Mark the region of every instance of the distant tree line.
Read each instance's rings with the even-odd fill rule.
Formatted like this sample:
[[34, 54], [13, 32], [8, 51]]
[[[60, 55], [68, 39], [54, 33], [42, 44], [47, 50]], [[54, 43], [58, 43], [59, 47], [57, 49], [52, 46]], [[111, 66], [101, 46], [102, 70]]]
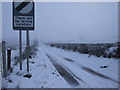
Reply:
[[82, 43], [84, 44], [72, 43], [63, 43], [65, 44], [56, 43], [48, 44], [52, 47], [55, 47], [64, 49], [65, 50], [72, 50], [73, 52], [77, 52], [85, 54], [89, 54], [89, 56], [94, 55], [98, 57], [102, 57], [100, 56], [107, 58], [120, 58], [120, 42], [116, 42], [118, 43], [104, 43], [92, 44], [88, 44]]

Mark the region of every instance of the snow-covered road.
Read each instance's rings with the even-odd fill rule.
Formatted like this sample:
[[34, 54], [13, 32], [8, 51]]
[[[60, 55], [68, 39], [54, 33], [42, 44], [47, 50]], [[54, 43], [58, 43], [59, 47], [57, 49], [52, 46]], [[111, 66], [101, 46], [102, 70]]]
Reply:
[[[87, 55], [71, 52], [65, 51], [60, 49], [48, 47], [44, 47], [44, 51], [45, 51], [47, 55], [48, 54], [50, 59], [54, 60], [56, 62], [72, 74], [73, 76], [79, 83], [78, 87], [87, 87], [91, 88], [96, 87], [96, 88], [105, 87], [114, 87], [114, 88], [118, 86], [118, 61], [114, 59], [109, 59], [101, 58], [93, 57], [95, 56], [90, 57]], [[109, 68], [100, 68], [100, 66], [106, 66]]]
[[[68, 51], [63, 51], [65, 50], [55, 48], [41, 44], [39, 48], [38, 47], [37, 56], [34, 58], [30, 59], [30, 72], [32, 76], [33, 77], [29, 78], [24, 77], [24, 75], [26, 72], [26, 61], [27, 60], [23, 61], [23, 66], [24, 66], [22, 71], [19, 71], [19, 64], [15, 66], [13, 72], [8, 78], [8, 80], [12, 80], [12, 82], [7, 81], [9, 82], [8, 83], [7, 87], [12, 88], [55, 88], [117, 88], [118, 86], [118, 61], [119, 60], [111, 58], [113, 59], [104, 58], [100, 57], [100, 58], [93, 56], [89, 57], [89, 55], [81, 54], [76, 52]], [[107, 66], [107, 68], [101, 68], [101, 66]]]

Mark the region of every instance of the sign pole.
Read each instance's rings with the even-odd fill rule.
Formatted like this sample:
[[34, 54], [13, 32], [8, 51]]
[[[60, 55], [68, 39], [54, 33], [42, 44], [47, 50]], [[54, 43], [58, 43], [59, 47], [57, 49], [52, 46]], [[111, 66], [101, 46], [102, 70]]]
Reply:
[[29, 30], [27, 30], [26, 33], [26, 41], [27, 53], [27, 70], [29, 73], [29, 54], [30, 50], [29, 43]]
[[19, 33], [19, 58], [20, 66], [20, 70], [22, 70], [22, 30], [20, 30]]
[[26, 30], [26, 49], [27, 65], [27, 70], [29, 73], [29, 61], [30, 47], [29, 42], [30, 44], [29, 39], [29, 32], [30, 30], [34, 30], [35, 25], [34, 22], [35, 24], [34, 19], [35, 21], [34, 17], [35, 19], [34, 10], [34, 1], [32, 0], [20, 0], [22, 1], [18, 0], [20, 1], [16, 0], [13, 0], [13, 29], [15, 30], [19, 30], [19, 56], [20, 70], [22, 70], [22, 30]]

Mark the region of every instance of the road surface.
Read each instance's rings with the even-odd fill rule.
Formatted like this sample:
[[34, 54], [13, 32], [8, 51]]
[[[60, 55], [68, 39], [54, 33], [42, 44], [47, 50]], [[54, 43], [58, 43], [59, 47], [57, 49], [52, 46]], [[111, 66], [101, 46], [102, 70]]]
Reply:
[[[16, 88], [14, 87], [21, 88], [118, 88], [118, 84], [120, 84], [118, 81], [118, 59], [111, 59], [100, 57], [90, 56], [86, 54], [81, 54], [77, 52], [67, 51], [60, 49], [48, 46], [41, 44], [38, 48], [37, 55], [29, 60], [30, 72], [32, 76], [31, 78], [27, 78], [23, 76], [26, 74], [26, 60], [23, 61], [23, 69], [21, 72], [19, 69], [19, 64], [14, 67], [13, 72], [8, 78], [9, 79], [8, 81], [7, 87], [12, 88]], [[18, 53], [18, 49], [17, 51], [13, 51], [13, 53]], [[100, 67], [105, 67], [103, 66], [107, 66], [106, 68], [102, 68]], [[13, 82], [8, 82], [10, 81], [12, 81]]]
[[[83, 62], [83, 63], [86, 62], [90, 62], [91, 58], [90, 60], [88, 56], [84, 62], [82, 59], [81, 61], [82, 58], [78, 58], [79, 59], [79, 63], [76, 59], [76, 58], [72, 57], [72, 60], [69, 53], [70, 52], [72, 51], [70, 51], [69, 50], [67, 55], [65, 55], [65, 52], [68, 52], [66, 51], [64, 52], [61, 52], [63, 51], [55, 48], [47, 47], [42, 47], [43, 52], [44, 51], [46, 55], [57, 70], [60, 74], [66, 81], [67, 82], [68, 82], [70, 86], [75, 87], [85, 87], [90, 88], [94, 86], [92, 85], [96, 86], [100, 86], [99, 85], [104, 87], [104, 84], [107, 84], [105, 85], [107, 88], [107, 85], [111, 85], [117, 87], [118, 84], [120, 84], [120, 82], [118, 82], [117, 77], [114, 77], [114, 78], [110, 76], [111, 72], [109, 72], [109, 68], [110, 68], [109, 65], [112, 64], [113, 63], [111, 63], [106, 59], [105, 61], [109, 64], [108, 67], [108, 68], [100, 68], [100, 65], [103, 65], [104, 62], [98, 65], [99, 68], [96, 68], [96, 65], [91, 67], [92, 66], [88, 64], [87, 66], [83, 64], [82, 64], [82, 60]], [[111, 60], [115, 63], [116, 63], [116, 67], [117, 65], [117, 61], [114, 61], [114, 59]], [[97, 60], [97, 57], [94, 57], [94, 59], [96, 58]], [[96, 69], [100, 69], [101, 70], [96, 70]], [[73, 52], [72, 52], [73, 54], [75, 53]], [[105, 73], [104, 73], [105, 71], [107, 72]], [[107, 73], [108, 71], [108, 74], [105, 74]], [[94, 64], [96, 63], [95, 61]], [[101, 59], [103, 59], [102, 57]], [[103, 70], [104, 72], [102, 72]], [[116, 71], [117, 73], [117, 70]]]

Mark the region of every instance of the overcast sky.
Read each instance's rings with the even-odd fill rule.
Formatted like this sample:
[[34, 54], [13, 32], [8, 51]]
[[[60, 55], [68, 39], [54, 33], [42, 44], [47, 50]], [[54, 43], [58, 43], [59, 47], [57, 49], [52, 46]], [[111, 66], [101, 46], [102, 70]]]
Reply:
[[[61, 2], [38, 2], [36, 3], [35, 4], [35, 31], [32, 31], [30, 32], [31, 40], [35, 39], [35, 38], [41, 41], [46, 42], [88, 42], [92, 43], [113, 42], [117, 42], [118, 38], [118, 9], [117, 2], [92, 2], [75, 2], [77, 3], [69, 2], [65, 3], [64, 1], [63, 3]], [[18, 43], [18, 31], [14, 31], [12, 27], [12, 3], [5, 2], [4, 1], [2, 10], [3, 10], [2, 14], [3, 34], [3, 40], [5, 40], [9, 43], [11, 44], [15, 44]], [[23, 40], [25, 40], [25, 35], [23, 35]]]

